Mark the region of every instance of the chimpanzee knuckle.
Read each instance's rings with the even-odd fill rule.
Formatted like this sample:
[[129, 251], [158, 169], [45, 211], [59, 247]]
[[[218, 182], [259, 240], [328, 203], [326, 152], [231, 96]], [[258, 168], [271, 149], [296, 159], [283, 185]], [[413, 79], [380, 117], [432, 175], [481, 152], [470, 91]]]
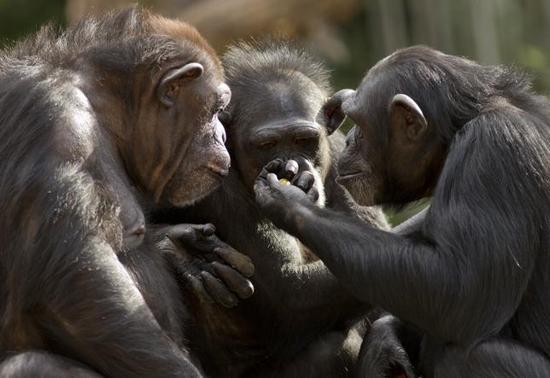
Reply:
[[305, 171], [303, 175], [306, 189], [308, 189], [313, 186], [313, 185], [315, 182], [315, 177], [313, 173], [309, 171]]
[[294, 160], [290, 160], [286, 162], [283, 173], [283, 177], [289, 180], [292, 180], [297, 175], [299, 170], [299, 166], [297, 162]]
[[187, 262], [179, 264], [177, 270], [179, 274], [180, 275], [186, 277], [194, 277], [192, 276], [198, 277], [203, 270], [203, 264], [200, 264], [196, 261], [190, 261], [192, 262]]
[[176, 225], [167, 227], [165, 232], [166, 236], [172, 240], [190, 240], [194, 238], [196, 234], [195, 230], [193, 229], [193, 225], [183, 224]]
[[255, 267], [250, 257], [246, 255], [241, 253], [229, 246], [223, 248], [219, 248], [215, 249], [215, 251], [221, 259], [242, 274], [247, 277], [253, 276], [255, 271]]
[[308, 171], [302, 171], [298, 176], [293, 184], [305, 192], [307, 192], [309, 188], [311, 188], [312, 187], [314, 182], [314, 178], [312, 174]]
[[262, 177], [258, 177], [258, 179], [256, 180], [254, 188], [256, 194], [257, 193], [262, 193], [268, 190], [269, 190], [269, 184], [267, 180], [267, 173], [266, 175]]
[[214, 299], [209, 294], [204, 286], [202, 281], [198, 278], [190, 274], [187, 278], [189, 287], [191, 287], [191, 289], [196, 296], [201, 300], [207, 303], [211, 304], [215, 303]]
[[261, 176], [266, 176], [270, 173], [280, 173], [284, 167], [284, 163], [282, 159], [278, 158], [276, 159], [271, 161], [264, 166], [262, 170]]
[[276, 189], [279, 185], [280, 186], [278, 177], [277, 176], [275, 173], [269, 173], [267, 176], [267, 181], [268, 185], [272, 188], [275, 187]]
[[230, 290], [236, 294], [242, 299], [248, 298], [252, 295], [254, 291], [253, 286], [249, 280], [239, 273], [234, 269], [226, 265], [224, 265], [216, 262], [212, 264], [218, 277], [225, 283]]
[[219, 261], [219, 256], [216, 254], [212, 252], [208, 252], [203, 254], [204, 259], [209, 263], [216, 262], [214, 261]]
[[211, 274], [207, 272], [202, 272], [201, 276], [205, 287], [207, 291], [214, 300], [218, 303], [225, 307], [230, 308], [234, 307], [238, 304], [238, 300], [225, 286], [221, 281], [216, 278]]
[[215, 226], [213, 224], [209, 223], [208, 224], [202, 225], [200, 229], [200, 231], [202, 234], [202, 236], [207, 237], [215, 236], [214, 234], [216, 230]]
[[216, 234], [210, 234], [209, 236], [205, 237], [204, 241], [209, 245], [210, 249], [210, 251], [212, 251], [216, 248], [221, 247], [228, 245], [220, 239], [219, 238]]
[[308, 193], [308, 197], [312, 202], [316, 202], [319, 200], [320, 196], [320, 194], [318, 190], [314, 188], [312, 188]]

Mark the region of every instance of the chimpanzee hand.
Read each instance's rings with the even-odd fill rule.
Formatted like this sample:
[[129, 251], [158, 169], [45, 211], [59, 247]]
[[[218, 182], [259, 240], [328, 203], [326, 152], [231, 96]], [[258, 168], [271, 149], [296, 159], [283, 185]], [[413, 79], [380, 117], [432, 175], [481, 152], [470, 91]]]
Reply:
[[288, 215], [288, 211], [298, 203], [315, 203], [319, 198], [319, 191], [314, 185], [315, 181], [315, 177], [310, 171], [306, 170], [298, 172], [298, 163], [292, 159], [285, 162], [281, 159], [275, 159], [266, 165], [262, 170], [256, 180], [254, 188], [256, 196], [256, 201], [272, 220], [284, 219]]
[[252, 283], [247, 279], [254, 274], [254, 265], [249, 257], [237, 251], [219, 239], [215, 234], [215, 227], [211, 224], [200, 225], [188, 224], [181, 224], [163, 228], [161, 232], [177, 247], [174, 251], [173, 258], [179, 279], [183, 280], [200, 299], [209, 303], [218, 303], [225, 307], [235, 307], [240, 299], [250, 298], [254, 291]]

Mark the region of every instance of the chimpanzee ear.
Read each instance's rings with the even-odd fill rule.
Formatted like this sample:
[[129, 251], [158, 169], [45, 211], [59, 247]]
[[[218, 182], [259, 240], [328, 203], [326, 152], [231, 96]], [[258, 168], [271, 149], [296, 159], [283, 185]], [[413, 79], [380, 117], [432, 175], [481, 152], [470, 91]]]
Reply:
[[161, 103], [167, 107], [173, 106], [175, 102], [181, 87], [187, 81], [193, 80], [201, 76], [204, 70], [203, 66], [197, 62], [194, 62], [183, 65], [185, 66], [175, 68], [168, 71], [161, 79], [157, 88], [157, 95]]
[[339, 91], [327, 100], [321, 109], [317, 117], [317, 122], [326, 128], [328, 136], [331, 134], [341, 126], [346, 117], [341, 107], [344, 101], [353, 95], [355, 91], [349, 89], [345, 89]]
[[390, 105], [390, 115], [392, 124], [391, 127], [398, 127], [403, 129], [402, 131], [410, 140], [415, 140], [427, 130], [427, 122], [422, 111], [416, 102], [410, 97], [404, 94], [396, 94], [393, 98]]

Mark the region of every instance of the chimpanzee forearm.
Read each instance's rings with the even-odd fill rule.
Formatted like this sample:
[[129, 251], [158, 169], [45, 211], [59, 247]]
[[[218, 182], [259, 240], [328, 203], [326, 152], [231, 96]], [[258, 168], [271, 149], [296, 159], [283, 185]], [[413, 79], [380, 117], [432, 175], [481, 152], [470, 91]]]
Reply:
[[294, 310], [292, 314], [294, 318], [297, 316], [296, 310], [301, 311], [306, 314], [315, 310], [321, 310], [316, 313], [316, 321], [324, 317], [331, 318], [335, 316], [341, 315], [349, 317], [353, 314], [365, 313], [370, 307], [367, 303], [362, 303], [358, 300], [341, 284], [328, 269], [322, 261], [317, 261], [307, 264], [290, 264], [282, 267], [282, 274], [281, 279], [285, 283], [282, 288], [284, 291], [281, 296], [285, 303]]
[[[320, 258], [345, 287], [363, 301], [380, 306], [395, 315], [425, 330], [430, 330], [434, 335], [447, 340], [459, 339], [463, 341], [493, 332], [507, 320], [507, 313], [490, 316], [479, 310], [479, 295], [488, 292], [483, 282], [467, 282], [472, 270], [485, 268], [481, 266], [461, 266], [456, 260], [441, 258], [450, 252], [442, 248], [376, 229], [349, 217], [303, 203], [294, 205], [279, 225], [298, 238]], [[517, 305], [514, 298], [502, 297], [486, 299], [495, 300], [501, 308], [507, 308], [510, 314]], [[466, 283], [470, 285], [466, 291], [462, 288]], [[480, 323], [481, 316], [487, 317]], [[463, 311], [464, 305], [469, 310]]]
[[[402, 285], [405, 292], [413, 289], [398, 276], [396, 267], [388, 264], [375, 272], [372, 268], [377, 257], [377, 252], [384, 245], [394, 245], [394, 253], [398, 259], [400, 250], [405, 247], [405, 240], [401, 246], [399, 237], [376, 229], [349, 217], [328, 210], [302, 204], [297, 204], [294, 208], [280, 225], [287, 231], [299, 239], [317, 255], [340, 281], [346, 287], [361, 300], [379, 305], [392, 299], [385, 296], [382, 283], [386, 281], [388, 285]], [[385, 305], [386, 310], [394, 313], [394, 310]], [[413, 295], [409, 301], [416, 301]], [[410, 302], [411, 308], [416, 305]]]
[[[277, 230], [273, 229], [270, 233], [262, 234], [262, 237], [278, 235], [282, 240], [278, 243], [279, 247], [269, 248], [253, 248], [247, 249], [247, 253], [255, 265], [255, 277], [261, 277], [261, 281], [256, 282], [257, 293], [254, 295], [268, 298], [275, 303], [285, 304], [282, 306], [277, 306], [274, 311], [280, 311], [279, 316], [284, 318], [288, 317], [288, 321], [296, 322], [298, 318], [307, 325], [312, 326], [312, 318], [319, 324], [327, 324], [344, 318], [348, 319], [366, 311], [370, 306], [360, 302], [344, 288], [327, 268], [322, 261], [304, 262], [295, 252], [301, 248], [295, 240]], [[269, 283], [269, 287], [264, 289], [261, 282]], [[256, 245], [270, 245], [267, 243], [259, 243]], [[262, 294], [262, 290], [269, 291]]]

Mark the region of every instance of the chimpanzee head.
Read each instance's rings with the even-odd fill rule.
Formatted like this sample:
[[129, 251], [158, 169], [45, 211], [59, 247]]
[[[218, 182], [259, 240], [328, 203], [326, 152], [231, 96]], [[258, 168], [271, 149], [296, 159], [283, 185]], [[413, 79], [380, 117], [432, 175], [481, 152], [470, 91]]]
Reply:
[[[329, 164], [328, 130], [316, 121], [316, 117], [329, 91], [328, 76], [324, 67], [305, 53], [282, 42], [265, 42], [258, 44], [240, 43], [230, 48], [223, 58], [228, 82], [233, 94], [233, 99], [222, 119], [228, 131], [228, 144], [236, 167], [245, 186], [252, 192], [254, 182], [264, 165], [276, 158], [297, 160], [301, 169], [308, 169], [325, 177]], [[323, 180], [316, 180], [321, 184]]]
[[[203, 197], [218, 186], [223, 176], [227, 175], [230, 163], [229, 155], [225, 147], [225, 132], [217, 116], [228, 105], [231, 95], [229, 88], [223, 81], [223, 73], [221, 65], [213, 50], [194, 28], [186, 24], [156, 16], [134, 9], [134, 18], [140, 18], [142, 22], [135, 22], [135, 30], [111, 46], [105, 43], [92, 50], [87, 58], [92, 62], [88, 83], [93, 89], [87, 91], [95, 108], [100, 108], [96, 113], [103, 116], [102, 123], [114, 137], [116, 146], [124, 161], [127, 172], [140, 189], [152, 197], [155, 202], [163, 202], [178, 206], [186, 205]], [[132, 18], [126, 15], [120, 19], [127, 23], [132, 22]], [[129, 25], [125, 30], [133, 29]]]
[[432, 194], [446, 158], [448, 148], [455, 133], [478, 113], [482, 99], [490, 89], [488, 85], [484, 85], [484, 75], [490, 75], [490, 67], [483, 67], [469, 60], [444, 54], [435, 50], [421, 46], [400, 50], [381, 61], [368, 72], [356, 91], [344, 90], [337, 92], [324, 106], [322, 112], [326, 123], [336, 128], [346, 115], [356, 124], [347, 136], [347, 146], [338, 164], [339, 175], [337, 181], [345, 187], [361, 205], [370, 205], [384, 203], [399, 205]]

